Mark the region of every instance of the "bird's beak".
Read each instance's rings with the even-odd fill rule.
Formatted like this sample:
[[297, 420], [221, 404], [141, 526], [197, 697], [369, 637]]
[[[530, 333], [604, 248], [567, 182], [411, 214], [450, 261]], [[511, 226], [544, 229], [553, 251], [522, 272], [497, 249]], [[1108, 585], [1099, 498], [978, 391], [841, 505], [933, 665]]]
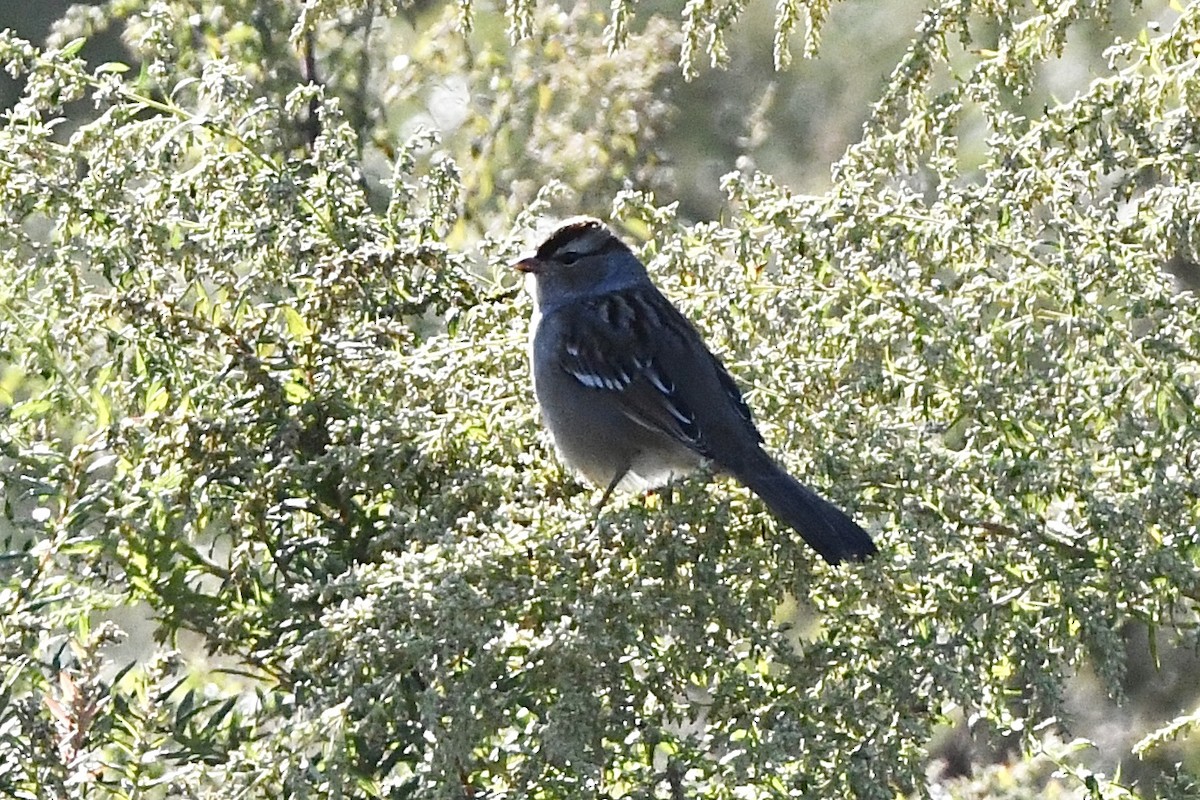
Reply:
[[530, 256], [520, 260], [513, 265], [513, 268], [518, 271], [529, 274], [536, 274], [540, 272], [542, 264], [535, 256]]

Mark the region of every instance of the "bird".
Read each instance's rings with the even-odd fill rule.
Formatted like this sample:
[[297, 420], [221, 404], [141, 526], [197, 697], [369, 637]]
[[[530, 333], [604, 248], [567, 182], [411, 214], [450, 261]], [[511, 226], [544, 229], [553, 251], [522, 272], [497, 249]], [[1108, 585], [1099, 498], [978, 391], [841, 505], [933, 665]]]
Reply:
[[878, 551], [869, 534], [844, 512], [790, 475], [763, 447], [763, 439], [735, 380], [688, 320], [652, 282], [642, 261], [602, 220], [587, 216], [570, 218], [556, 227], [531, 254], [514, 263], [534, 301], [529, 347], [534, 392], [541, 417], [561, 461], [603, 491], [597, 514], [615, 490], [644, 492], [706, 466], [728, 474], [754, 492], [779, 519], [791, 527], [829, 564], [863, 560]]

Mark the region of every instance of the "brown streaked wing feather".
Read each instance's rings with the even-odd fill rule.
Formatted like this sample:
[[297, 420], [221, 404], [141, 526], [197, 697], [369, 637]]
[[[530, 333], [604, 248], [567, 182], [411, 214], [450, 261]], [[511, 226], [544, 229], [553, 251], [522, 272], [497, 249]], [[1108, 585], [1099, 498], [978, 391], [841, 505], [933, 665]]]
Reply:
[[607, 392], [631, 420], [644, 427], [673, 439], [702, 455], [707, 456], [705, 445], [696, 424], [695, 416], [683, 401], [654, 352], [664, 350], [663, 337], [670, 337], [682, 345], [692, 333], [681, 315], [665, 301], [655, 306], [643, 300], [644, 287], [609, 294], [586, 301], [587, 313], [572, 314], [563, 335], [560, 366], [588, 389]]

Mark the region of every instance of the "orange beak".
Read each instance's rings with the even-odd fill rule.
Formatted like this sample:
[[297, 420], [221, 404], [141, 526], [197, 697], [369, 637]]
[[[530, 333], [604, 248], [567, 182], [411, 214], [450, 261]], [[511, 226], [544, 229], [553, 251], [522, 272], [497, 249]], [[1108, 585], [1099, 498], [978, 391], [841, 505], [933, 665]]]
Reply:
[[536, 274], [541, 271], [541, 263], [535, 256], [531, 256], [522, 259], [513, 265], [514, 269], [523, 273]]

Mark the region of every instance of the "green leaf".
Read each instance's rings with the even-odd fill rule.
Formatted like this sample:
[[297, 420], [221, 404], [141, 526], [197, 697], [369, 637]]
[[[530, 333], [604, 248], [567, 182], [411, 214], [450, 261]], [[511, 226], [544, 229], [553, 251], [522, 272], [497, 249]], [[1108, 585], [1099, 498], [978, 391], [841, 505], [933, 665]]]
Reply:
[[64, 58], [71, 58], [76, 56], [87, 42], [87, 39], [83, 37], [78, 37], [65, 44], [59, 51], [60, 56]]
[[50, 410], [53, 406], [52, 400], [45, 398], [27, 400], [16, 404], [11, 409], [10, 414], [13, 419], [22, 419], [41, 415]]
[[294, 405], [302, 403], [311, 398], [312, 394], [310, 390], [302, 383], [295, 381], [288, 381], [283, 386], [285, 396], [288, 402]]
[[297, 310], [290, 306], [284, 305], [282, 309], [285, 319], [287, 329], [295, 338], [302, 339], [306, 339], [311, 336], [311, 332], [307, 323]]

